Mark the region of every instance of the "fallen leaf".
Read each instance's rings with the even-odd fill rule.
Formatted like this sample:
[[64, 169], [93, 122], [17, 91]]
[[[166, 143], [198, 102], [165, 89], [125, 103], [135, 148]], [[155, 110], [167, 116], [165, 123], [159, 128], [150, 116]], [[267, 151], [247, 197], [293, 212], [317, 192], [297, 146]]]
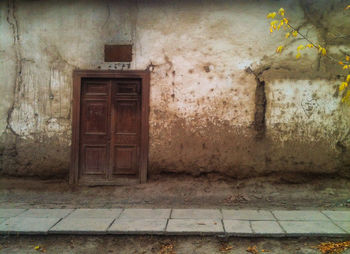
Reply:
[[258, 251], [256, 246], [251, 246], [253, 247], [248, 247], [246, 251], [253, 254], [258, 254]]
[[42, 246], [38, 245], [34, 247], [34, 250], [39, 251], [45, 253], [46, 251], [46, 249]]
[[339, 254], [346, 250], [350, 248], [350, 241], [346, 241], [344, 242], [337, 242], [339, 243], [331, 242], [323, 242], [318, 245], [319, 246], [313, 247], [315, 248], [322, 252], [324, 254]]
[[219, 250], [222, 252], [227, 252], [233, 249], [233, 246], [228, 245], [227, 243], [223, 243]]
[[174, 247], [173, 243], [167, 243], [162, 245], [160, 250], [159, 253], [160, 254], [176, 254], [175, 250], [174, 252]]

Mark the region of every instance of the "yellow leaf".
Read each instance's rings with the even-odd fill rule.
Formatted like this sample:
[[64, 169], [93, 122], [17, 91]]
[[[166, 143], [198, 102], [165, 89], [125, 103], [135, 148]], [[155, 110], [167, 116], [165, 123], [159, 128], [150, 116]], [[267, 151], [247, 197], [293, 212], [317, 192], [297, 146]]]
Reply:
[[276, 14], [276, 12], [271, 12], [273, 13], [268, 13], [267, 17], [268, 19], [271, 18], [273, 18], [271, 19], [275, 18]]
[[283, 49], [283, 48], [282, 44], [281, 46], [279, 46], [276, 50], [277, 53], [281, 53]]
[[345, 64], [341, 61], [337, 62], [341, 65], [343, 65]]
[[346, 10], [350, 9], [350, 5], [349, 5], [345, 7], [345, 11]]
[[35, 250], [39, 250], [40, 248], [40, 246], [35, 246], [34, 248]]
[[299, 45], [297, 48], [298, 52], [299, 51], [305, 48], [304, 45]]
[[322, 47], [319, 45], [318, 44], [319, 53], [323, 52], [322, 51]]
[[348, 76], [347, 74], [346, 82], [350, 82], [350, 73]]
[[270, 22], [270, 25], [273, 26], [277, 24], [279, 22], [276, 20], [274, 20]]
[[288, 38], [290, 36], [290, 32], [289, 32], [285, 34], [285, 38]]
[[277, 27], [278, 31], [280, 29], [282, 25], [280, 23]]
[[309, 48], [313, 48], [314, 47], [313, 44], [307, 44], [308, 49]]
[[339, 87], [339, 91], [343, 91], [344, 90], [348, 87], [348, 83], [346, 82], [342, 82], [340, 86]]
[[322, 54], [324, 57], [327, 53], [326, 49], [324, 48], [322, 48]]
[[288, 24], [289, 20], [287, 18], [283, 18], [284, 23], [287, 24]]
[[295, 37], [297, 37], [298, 33], [296, 30], [292, 32], [292, 35]]
[[296, 59], [299, 59], [301, 57], [301, 53], [299, 51], [296, 56]]
[[282, 8], [279, 9], [279, 14], [283, 17], [285, 13], [285, 10]]
[[344, 70], [349, 68], [349, 66], [348, 65], [344, 65], [343, 68]]
[[345, 102], [350, 99], [350, 90], [348, 90], [345, 96], [342, 98], [342, 102]]
[[346, 61], [350, 61], [350, 56], [346, 56]]
[[272, 32], [274, 31], [272, 27], [270, 27], [270, 33], [274, 33]]

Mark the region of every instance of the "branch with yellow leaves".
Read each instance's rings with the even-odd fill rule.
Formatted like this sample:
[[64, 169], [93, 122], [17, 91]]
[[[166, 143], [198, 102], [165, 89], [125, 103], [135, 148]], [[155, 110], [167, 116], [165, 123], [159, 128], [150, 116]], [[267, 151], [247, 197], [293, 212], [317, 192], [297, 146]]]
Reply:
[[[335, 62], [343, 66], [343, 70], [349, 70], [349, 74], [346, 77], [345, 81], [340, 84], [339, 88], [339, 92], [342, 92], [342, 102], [346, 102], [350, 105], [350, 55], [345, 55], [345, 60], [339, 60], [327, 54], [326, 48], [320, 45], [315, 43], [302, 33], [296, 28], [290, 24], [289, 19], [285, 17], [285, 10], [281, 7], [278, 12], [274, 12], [268, 13], [267, 18], [272, 20], [270, 23], [270, 33], [271, 33], [282, 28], [285, 30], [289, 30], [285, 35], [286, 39], [291, 36], [296, 37], [300, 36], [300, 37], [308, 42], [308, 44], [304, 45], [303, 44], [298, 46], [297, 49], [296, 59], [299, 59], [301, 56], [301, 50], [308, 48], [313, 48], [317, 49], [319, 53], [322, 56], [326, 57]], [[276, 52], [281, 54], [284, 49], [284, 45], [277, 46]], [[344, 9], [346, 10], [350, 9], [350, 4]]]

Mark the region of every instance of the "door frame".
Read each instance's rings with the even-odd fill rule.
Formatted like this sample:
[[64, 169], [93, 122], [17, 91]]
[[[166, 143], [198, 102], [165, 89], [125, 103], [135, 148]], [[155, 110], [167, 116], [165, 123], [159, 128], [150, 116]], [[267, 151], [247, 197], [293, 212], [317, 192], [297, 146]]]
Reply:
[[73, 90], [72, 113], [72, 132], [71, 155], [71, 159], [69, 177], [69, 184], [79, 184], [79, 148], [80, 126], [80, 111], [82, 78], [105, 78], [109, 79], [118, 78], [134, 78], [141, 79], [141, 131], [140, 150], [139, 183], [143, 183], [147, 181], [148, 152], [149, 146], [149, 110], [150, 88], [150, 74], [149, 70], [129, 70], [125, 71], [109, 70], [73, 70]]

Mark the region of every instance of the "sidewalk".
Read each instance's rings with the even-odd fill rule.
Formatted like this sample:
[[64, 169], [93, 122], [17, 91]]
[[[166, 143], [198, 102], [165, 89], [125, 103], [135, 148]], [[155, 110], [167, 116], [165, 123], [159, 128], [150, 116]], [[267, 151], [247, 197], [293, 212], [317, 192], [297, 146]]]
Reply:
[[290, 237], [309, 236], [346, 237], [350, 236], [350, 210], [336, 211], [297, 210], [240, 210], [218, 209], [0, 209], [0, 234], [33, 234], [37, 235], [54, 234], [87, 234], [91, 235], [104, 234], [118, 234], [167, 235], [209, 235], [255, 237]]

